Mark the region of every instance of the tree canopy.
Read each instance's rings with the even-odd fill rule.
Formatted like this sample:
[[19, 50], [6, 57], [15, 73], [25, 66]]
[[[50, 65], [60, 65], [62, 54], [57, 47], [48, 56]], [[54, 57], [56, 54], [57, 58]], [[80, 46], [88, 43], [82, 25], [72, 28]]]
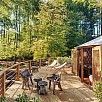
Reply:
[[100, 0], [99, 2], [95, 0], [28, 0], [1, 0], [0, 3], [0, 58], [1, 60], [6, 59], [16, 59], [14, 58], [21, 59], [29, 59], [34, 58], [32, 59], [47, 58], [48, 53], [51, 57], [61, 56], [70, 56], [71, 54], [71, 49], [76, 46], [92, 39], [101, 35], [102, 31], [102, 3]]

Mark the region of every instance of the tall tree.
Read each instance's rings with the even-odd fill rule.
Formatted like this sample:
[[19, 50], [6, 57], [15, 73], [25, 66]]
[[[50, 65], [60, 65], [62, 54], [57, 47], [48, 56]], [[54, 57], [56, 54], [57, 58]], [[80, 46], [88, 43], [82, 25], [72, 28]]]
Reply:
[[[35, 34], [34, 32], [36, 39], [36, 40], [38, 43], [41, 39], [45, 42], [41, 44], [45, 44], [42, 50], [40, 50], [36, 53], [40, 53], [43, 52], [44, 49], [46, 52], [46, 57], [48, 53], [49, 54], [52, 56], [64, 56], [65, 53], [64, 53], [66, 49], [65, 47], [65, 43], [64, 36], [66, 30], [65, 27], [64, 23], [63, 23], [66, 16], [66, 13], [64, 5], [62, 0], [50, 0], [52, 1], [44, 2], [43, 3], [41, 7], [41, 10], [38, 15], [37, 17], [37, 21], [35, 27]], [[36, 47], [40, 48], [39, 46]], [[35, 50], [34, 48], [33, 52]], [[46, 49], [47, 47], [47, 51]]]
[[[0, 14], [1, 16], [0, 21], [2, 21], [1, 24], [3, 24], [5, 29], [4, 28], [4, 32], [2, 32], [1, 37], [7, 37], [3, 39], [2, 40], [2, 41], [1, 41], [4, 46], [4, 42], [6, 46], [13, 46], [8, 48], [10, 49], [15, 48], [13, 49], [15, 53], [13, 53], [14, 55], [19, 56], [20, 53], [22, 48], [20, 48], [20, 46], [24, 47], [25, 46], [25, 42], [29, 45], [28, 48], [29, 49], [30, 49], [30, 44], [27, 43], [28, 39], [24, 39], [25, 37], [25, 34], [27, 35], [28, 33], [28, 36], [26, 36], [27, 37], [29, 38], [29, 42], [30, 42], [31, 36], [29, 36], [32, 28], [30, 28], [30, 21], [32, 21], [33, 23], [34, 19], [33, 16], [36, 15], [39, 10], [40, 0], [29, 0], [31, 1], [23, 0], [4, 0], [0, 1]], [[23, 33], [25, 31], [22, 28], [26, 29], [27, 32]], [[3, 41], [6, 39], [7, 39], [8, 42]], [[14, 35], [16, 36], [12, 36], [12, 34]], [[7, 26], [8, 24], [9, 26], [9, 27]], [[23, 26], [24, 24], [25, 26], [25, 27]], [[29, 50], [28, 52], [29, 55]], [[25, 41], [23, 40], [27, 40]], [[24, 44], [22, 44], [23, 42]]]
[[72, 0], [65, 0], [65, 5], [67, 12], [67, 17], [65, 21], [65, 23], [67, 31], [65, 35], [65, 37], [67, 44], [66, 42], [67, 51], [67, 55], [71, 55], [71, 49], [76, 46], [77, 46], [85, 41], [83, 41], [84, 39], [83, 38], [84, 34], [82, 33], [82, 29], [81, 24], [80, 26], [81, 21], [84, 17], [82, 12], [78, 10], [77, 4]]
[[92, 37], [95, 37], [96, 35], [96, 37], [100, 35], [100, 12], [99, 7], [95, 6], [98, 4], [98, 1], [94, 0], [86, 0], [80, 1], [82, 0], [76, 0], [76, 4], [78, 5], [79, 11], [83, 12], [84, 19], [83, 17], [82, 22], [82, 29], [84, 34], [85, 32], [85, 42], [90, 40], [94, 38]]

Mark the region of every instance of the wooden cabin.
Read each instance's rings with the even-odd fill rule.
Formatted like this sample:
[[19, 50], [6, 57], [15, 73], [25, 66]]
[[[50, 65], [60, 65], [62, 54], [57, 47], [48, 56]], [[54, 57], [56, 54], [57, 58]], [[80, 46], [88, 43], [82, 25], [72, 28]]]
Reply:
[[73, 64], [72, 72], [76, 75], [80, 77], [81, 81], [82, 82], [86, 82], [84, 83], [89, 84], [89, 77], [90, 75], [94, 76], [92, 78], [93, 82], [92, 84], [93, 88], [94, 88], [96, 81], [102, 81], [102, 36], [99, 37], [83, 44], [78, 46], [73, 49], [72, 50], [72, 66]]

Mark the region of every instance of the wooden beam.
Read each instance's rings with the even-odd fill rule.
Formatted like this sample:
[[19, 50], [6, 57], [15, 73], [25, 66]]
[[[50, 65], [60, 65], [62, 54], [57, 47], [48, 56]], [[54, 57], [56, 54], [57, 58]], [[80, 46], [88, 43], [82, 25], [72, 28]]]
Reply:
[[29, 63], [29, 70], [31, 74], [31, 68], [32, 70], [31, 66], [32, 67], [31, 63], [31, 59], [28, 63]]
[[80, 52], [81, 51], [77, 50], [77, 76], [79, 76], [79, 71], [80, 67], [79, 60], [79, 54]]
[[73, 50], [75, 49], [72, 49], [71, 52], [72, 64], [72, 71], [71, 71], [73, 74]]
[[39, 59], [39, 68], [41, 68], [41, 59]]
[[100, 78], [101, 76], [100, 80], [102, 81], [102, 44], [100, 47]]
[[18, 64], [17, 67], [17, 71], [16, 80], [19, 81], [20, 79], [20, 64]]
[[77, 49], [86, 48], [92, 48], [96, 46], [101, 46], [99, 45], [90, 45], [88, 46], [81, 46], [77, 47]]
[[93, 56], [94, 53], [93, 52], [94, 48], [92, 48], [92, 72], [93, 80], [92, 85], [94, 90], [94, 80], [95, 82], [94, 75], [94, 67], [95, 69], [94, 64], [94, 54]]
[[84, 66], [83, 63], [84, 65], [83, 58], [83, 48], [81, 48], [81, 82], [85, 81], [84, 80]]
[[6, 91], [5, 87], [6, 89], [5, 82], [6, 82], [5, 79], [6, 81], [5, 77], [6, 79], [5, 75], [5, 71], [2, 75], [2, 96], [5, 96], [5, 91]]
[[51, 58], [49, 56], [48, 61], [48, 65], [51, 64]]

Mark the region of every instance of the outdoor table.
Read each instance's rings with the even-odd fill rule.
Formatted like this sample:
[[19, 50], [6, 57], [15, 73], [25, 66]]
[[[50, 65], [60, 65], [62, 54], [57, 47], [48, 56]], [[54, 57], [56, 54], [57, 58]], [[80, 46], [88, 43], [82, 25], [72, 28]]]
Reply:
[[38, 93], [42, 95], [43, 95], [47, 94], [45, 86], [47, 86], [47, 82], [45, 81], [39, 81], [38, 84], [39, 88]]
[[43, 86], [47, 86], [47, 82], [45, 81], [39, 81], [38, 84], [38, 86], [45, 85]]
[[39, 88], [38, 83], [38, 82], [43, 80], [41, 79], [43, 78], [41, 78], [37, 77], [39, 78], [34, 78], [34, 81], [37, 82], [37, 87], [36, 85], [38, 91]]

